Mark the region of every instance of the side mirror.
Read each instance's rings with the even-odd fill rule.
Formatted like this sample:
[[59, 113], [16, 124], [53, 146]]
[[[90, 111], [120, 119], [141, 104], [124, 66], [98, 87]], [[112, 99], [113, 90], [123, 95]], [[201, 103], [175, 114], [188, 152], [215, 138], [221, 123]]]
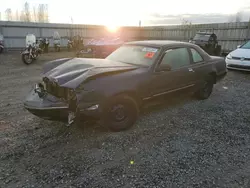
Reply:
[[242, 45], [238, 45], [237, 48], [240, 48], [241, 46]]
[[165, 71], [163, 72], [167, 71], [171, 71], [171, 66], [169, 65], [161, 65], [156, 68], [156, 72], [160, 72]]

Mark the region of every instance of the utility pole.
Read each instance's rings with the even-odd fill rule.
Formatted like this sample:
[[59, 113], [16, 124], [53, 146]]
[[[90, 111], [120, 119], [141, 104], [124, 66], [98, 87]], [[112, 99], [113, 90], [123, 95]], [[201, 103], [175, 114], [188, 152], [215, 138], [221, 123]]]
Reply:
[[74, 37], [73, 36], [73, 20], [72, 16], [70, 17], [71, 21], [71, 27], [70, 38]]
[[247, 36], [247, 40], [249, 40], [250, 38], [250, 18], [249, 16], [248, 27]]

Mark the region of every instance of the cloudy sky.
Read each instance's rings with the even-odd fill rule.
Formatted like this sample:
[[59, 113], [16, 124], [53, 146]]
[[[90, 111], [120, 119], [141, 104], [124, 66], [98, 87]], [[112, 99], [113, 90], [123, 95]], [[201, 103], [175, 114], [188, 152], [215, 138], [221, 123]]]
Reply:
[[[146, 25], [179, 24], [183, 18], [193, 22], [194, 23], [205, 23], [228, 22], [229, 20], [233, 21], [235, 17], [233, 15], [240, 11], [242, 21], [248, 21], [250, 17], [250, 0], [239, 0], [235, 1], [221, 0], [211, 0], [207, 1], [195, 0], [176, 0], [172, 1], [162, 0], [156, 0], [152, 1], [146, 0], [71, 0], [67, 1], [57, 0], [27, 0], [29, 3], [31, 8], [41, 3], [48, 4], [49, 10], [49, 16], [50, 22], [61, 23], [70, 23], [72, 18], [74, 23], [79, 24], [91, 24], [114, 25], [138, 25], [139, 20], [142, 20], [142, 25]], [[1, 18], [5, 19], [4, 13], [7, 8], [11, 8], [14, 13], [17, 10], [21, 11], [26, 0], [1, 0], [5, 3], [0, 5]]]

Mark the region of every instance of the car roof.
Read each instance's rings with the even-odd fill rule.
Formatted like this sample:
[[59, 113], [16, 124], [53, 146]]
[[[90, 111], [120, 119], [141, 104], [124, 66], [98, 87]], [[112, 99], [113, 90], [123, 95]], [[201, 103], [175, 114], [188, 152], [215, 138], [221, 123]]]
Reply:
[[157, 47], [174, 46], [180, 45], [187, 46], [195, 46], [191, 43], [187, 42], [176, 41], [168, 40], [145, 40], [143, 41], [135, 41], [124, 43], [127, 45], [137, 45], [146, 46]]

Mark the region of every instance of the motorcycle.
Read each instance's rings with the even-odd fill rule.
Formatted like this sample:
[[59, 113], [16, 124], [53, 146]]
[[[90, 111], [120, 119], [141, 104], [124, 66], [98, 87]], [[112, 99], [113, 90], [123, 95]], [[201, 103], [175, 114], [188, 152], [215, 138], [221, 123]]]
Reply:
[[68, 40], [67, 47], [68, 51], [72, 51], [70, 50], [73, 49], [73, 41], [72, 40]]
[[3, 52], [4, 48], [4, 39], [3, 35], [0, 34], [0, 54]]
[[60, 52], [60, 46], [61, 38], [58, 32], [56, 31], [55, 31], [53, 36], [54, 42], [54, 48], [56, 52]]
[[41, 48], [39, 48], [37, 43], [39, 42], [36, 39], [35, 35], [31, 34], [28, 34], [26, 37], [26, 47], [24, 51], [22, 52], [21, 52], [23, 64], [24, 63], [28, 65], [32, 63], [33, 61], [37, 59], [38, 55], [42, 53], [42, 52]]
[[44, 53], [48, 53], [48, 50], [49, 42], [47, 38], [46, 39], [44, 38], [40, 38], [39, 41], [39, 47]]
[[49, 43], [49, 39], [47, 37], [45, 40], [45, 52], [48, 53]]

